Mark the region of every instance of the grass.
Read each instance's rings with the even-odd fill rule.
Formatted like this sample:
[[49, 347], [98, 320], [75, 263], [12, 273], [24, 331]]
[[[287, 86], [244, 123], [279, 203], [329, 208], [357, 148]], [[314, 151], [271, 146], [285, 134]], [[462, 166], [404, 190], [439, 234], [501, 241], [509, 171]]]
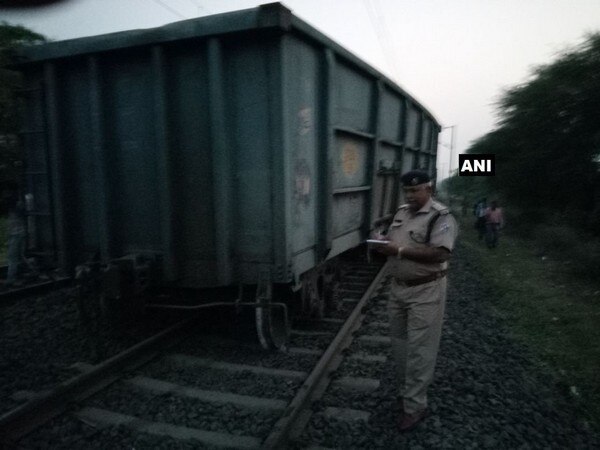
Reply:
[[472, 258], [477, 261], [484, 279], [494, 293], [490, 301], [495, 312], [505, 320], [513, 337], [526, 345], [539, 360], [535, 362], [557, 373], [560, 384], [567, 390], [583, 416], [596, 427], [600, 429], [600, 284], [598, 280], [574, 276], [571, 268], [562, 260], [542, 254], [538, 243], [505, 234], [501, 236], [498, 248], [490, 250], [478, 239], [469, 219], [462, 224], [461, 240]]

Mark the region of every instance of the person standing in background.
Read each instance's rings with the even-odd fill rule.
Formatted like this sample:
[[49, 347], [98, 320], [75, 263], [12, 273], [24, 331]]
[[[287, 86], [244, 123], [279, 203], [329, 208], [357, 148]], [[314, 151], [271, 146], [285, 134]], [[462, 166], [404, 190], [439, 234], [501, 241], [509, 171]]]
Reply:
[[475, 227], [478, 232], [478, 236], [480, 240], [485, 236], [486, 230], [486, 219], [487, 201], [485, 197], [475, 204], [474, 210], [474, 214], [476, 218], [476, 222]]
[[489, 249], [497, 247], [499, 236], [499, 231], [504, 225], [504, 221], [502, 209], [498, 205], [497, 201], [492, 201], [490, 207], [486, 209], [485, 214], [486, 238], [486, 244]]

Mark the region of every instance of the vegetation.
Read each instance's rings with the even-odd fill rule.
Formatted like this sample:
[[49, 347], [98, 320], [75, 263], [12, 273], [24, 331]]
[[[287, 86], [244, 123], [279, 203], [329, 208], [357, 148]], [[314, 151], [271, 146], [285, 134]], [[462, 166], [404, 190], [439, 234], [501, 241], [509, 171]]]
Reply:
[[17, 48], [23, 45], [29, 45], [44, 42], [44, 37], [21, 26], [15, 26], [2, 22], [0, 26], [0, 192], [3, 198], [7, 190], [17, 185], [19, 181], [20, 168], [22, 164], [22, 157], [18, 138], [19, 124], [19, 102], [18, 91], [21, 86], [21, 76], [15, 71], [10, 69], [10, 65], [15, 63], [17, 59]]
[[502, 236], [498, 249], [489, 250], [477, 238], [476, 232], [463, 221], [461, 240], [467, 249], [469, 255], [481, 269], [483, 278], [493, 295], [488, 298], [497, 314], [503, 319], [515, 338], [529, 347], [537, 357], [536, 361], [558, 377], [558, 387], [577, 406], [583, 417], [600, 429], [600, 329], [597, 325], [600, 318], [600, 283], [596, 280], [572, 277], [568, 262], [560, 259], [541, 255], [538, 244], [530, 240], [512, 236]]
[[474, 143], [467, 153], [496, 154], [496, 177], [455, 177], [449, 181], [447, 188], [456, 196], [467, 198], [471, 204], [480, 197], [499, 198], [506, 211], [507, 221], [512, 231], [522, 236], [536, 239], [541, 251], [572, 261], [573, 272], [592, 277], [600, 277], [600, 138], [600, 33], [589, 35], [580, 45], [559, 55], [554, 62], [537, 68], [527, 82], [507, 90], [498, 102], [498, 127]]
[[[494, 192], [507, 204], [529, 214], [519, 219], [537, 223], [558, 220], [580, 227], [600, 237], [600, 33], [589, 35], [582, 44], [561, 54], [554, 62], [537, 68], [527, 82], [507, 90], [498, 103], [499, 127], [474, 143], [467, 153], [490, 153], [496, 155], [496, 175], [478, 183], [486, 185], [476, 187], [481, 192]], [[461, 180], [457, 177], [451, 181], [452, 192], [468, 193], [469, 180]]]
[[[497, 104], [499, 121], [496, 129], [474, 143], [467, 153], [496, 155], [496, 177], [454, 177], [441, 186], [442, 190], [451, 192], [455, 210], [459, 201], [468, 205], [468, 216], [463, 221], [461, 239], [465, 240], [471, 256], [480, 264], [485, 280], [496, 294], [492, 301], [497, 312], [505, 318], [516, 338], [524, 342], [560, 377], [565, 393], [578, 403], [583, 413], [600, 427], [600, 329], [598, 323], [600, 315], [600, 33], [586, 36], [582, 44], [559, 55], [554, 62], [537, 68], [525, 83], [507, 90]], [[505, 211], [507, 227], [497, 250], [489, 250], [479, 242], [473, 229], [472, 204], [482, 197], [499, 200]]]

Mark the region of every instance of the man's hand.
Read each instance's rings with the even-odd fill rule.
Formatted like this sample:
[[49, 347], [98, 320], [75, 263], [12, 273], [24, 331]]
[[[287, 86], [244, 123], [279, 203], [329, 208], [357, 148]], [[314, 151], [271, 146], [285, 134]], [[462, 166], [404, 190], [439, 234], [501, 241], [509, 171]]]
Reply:
[[374, 250], [375, 250], [380, 253], [388, 256], [397, 255], [398, 253], [398, 245], [392, 242], [393, 241], [389, 241], [385, 244], [370, 244]]

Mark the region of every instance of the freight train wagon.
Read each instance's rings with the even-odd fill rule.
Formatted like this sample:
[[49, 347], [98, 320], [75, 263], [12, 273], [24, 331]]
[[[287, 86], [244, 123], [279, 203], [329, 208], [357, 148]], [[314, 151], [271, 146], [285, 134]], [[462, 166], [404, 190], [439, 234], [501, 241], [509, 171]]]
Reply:
[[29, 221], [29, 252], [41, 262], [70, 272], [96, 255], [96, 260], [120, 273], [119, 290], [127, 279], [140, 289], [148, 284], [185, 288], [207, 288], [256, 286], [257, 320], [262, 341], [267, 344], [278, 343], [285, 309], [274, 295], [282, 285], [301, 292], [303, 311], [320, 311], [334, 281], [335, 256], [359, 245], [367, 236], [374, 220], [393, 214], [401, 199], [399, 175], [408, 169], [423, 168], [435, 177], [437, 137], [441, 127], [432, 115], [410, 95], [380, 73], [294, 15], [285, 6], [275, 3], [245, 10], [177, 22], [154, 29], [136, 30], [45, 44], [24, 49], [18, 68], [25, 77], [23, 142], [26, 154], [26, 186]]

